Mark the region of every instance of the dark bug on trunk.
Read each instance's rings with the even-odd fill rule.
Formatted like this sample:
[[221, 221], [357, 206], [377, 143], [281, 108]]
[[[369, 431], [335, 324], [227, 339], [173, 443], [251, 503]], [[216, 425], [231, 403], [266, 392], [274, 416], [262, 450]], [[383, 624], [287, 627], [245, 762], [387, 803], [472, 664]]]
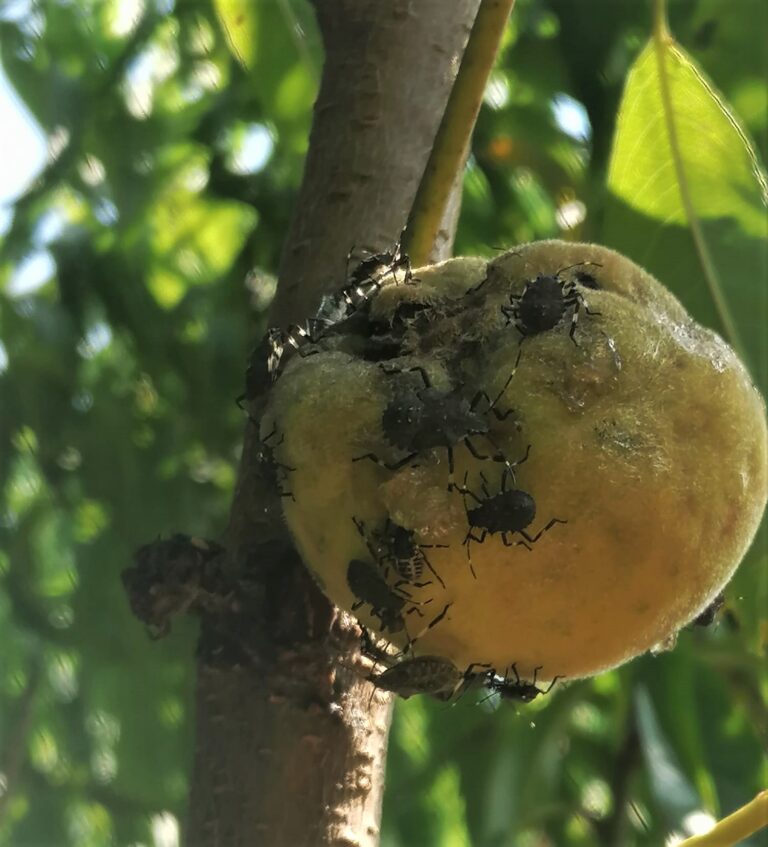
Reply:
[[308, 319], [303, 325], [291, 324], [286, 331], [276, 327], [269, 328], [251, 354], [246, 372], [245, 391], [236, 400], [241, 408], [265, 393], [277, 379], [284, 364], [293, 352], [297, 352], [304, 357], [319, 351], [306, 349], [319, 342], [330, 322], [316, 317]]
[[499, 695], [502, 699], [515, 700], [527, 703], [533, 700], [540, 695], [549, 693], [561, 676], [555, 676], [546, 689], [539, 688], [536, 684], [536, 678], [541, 666], [534, 669], [534, 674], [532, 682], [527, 682], [521, 679], [514, 663], [510, 668], [514, 675], [514, 680], [510, 680], [508, 672], [502, 677], [495, 674], [490, 675], [486, 685], [491, 692]]
[[[381, 286], [389, 275], [396, 281], [396, 276], [399, 271], [403, 272], [405, 284], [413, 281], [412, 269], [409, 256], [402, 250], [401, 238], [389, 249], [364, 257], [347, 275], [347, 288], [351, 289], [356, 286], [363, 286], [363, 294], [368, 298], [371, 286], [376, 292]], [[348, 269], [352, 258], [352, 250], [347, 258]]]
[[689, 626], [706, 627], [711, 626], [715, 621], [719, 611], [725, 603], [725, 596], [721, 591], [714, 599], [701, 613], [692, 620]]
[[329, 322], [318, 317], [308, 318], [303, 324], [292, 324], [285, 330], [271, 330], [274, 334], [274, 347], [271, 360], [270, 374], [273, 382], [277, 379], [283, 366], [293, 353], [297, 352], [304, 358], [320, 351], [314, 349], [307, 349], [319, 342], [329, 326]]
[[551, 330], [562, 321], [568, 309], [574, 308], [568, 335], [573, 342], [577, 343], [574, 336], [581, 309], [590, 315], [596, 316], [601, 313], [590, 310], [583, 295], [577, 288], [578, 284], [594, 289], [600, 288], [595, 276], [585, 272], [577, 272], [575, 280], [563, 280], [561, 274], [573, 268], [589, 265], [602, 266], [592, 262], [583, 262], [560, 269], [553, 275], [539, 274], [535, 279], [527, 281], [520, 295], [510, 295], [510, 305], [505, 305], [500, 308], [508, 323], [513, 323], [524, 338]]
[[402, 250], [399, 240], [391, 248], [365, 257], [352, 267], [352, 249], [347, 257], [346, 285], [340, 290], [325, 295], [315, 318], [332, 324], [340, 322], [365, 306], [371, 298], [377, 294], [389, 277], [396, 282], [398, 273], [402, 271], [405, 284], [410, 284], [413, 280], [410, 258]]
[[365, 541], [369, 551], [385, 575], [392, 569], [400, 580], [394, 584], [396, 588], [405, 583], [417, 587], [425, 587], [430, 582], [421, 582], [426, 567], [445, 588], [445, 583], [430, 562], [424, 550], [449, 547], [442, 544], [420, 544], [415, 539], [415, 532], [400, 525], [388, 518], [382, 530], [366, 530], [364, 522], [353, 517], [353, 521], [360, 535]]
[[[522, 545], [531, 550], [531, 545], [556, 524], [564, 524], [568, 521], [553, 517], [539, 532], [532, 536], [526, 531], [536, 516], [536, 505], [532, 496], [524, 490], [508, 487], [509, 480], [515, 483], [514, 468], [528, 459], [530, 444], [524, 456], [513, 464], [509, 464], [503, 469], [499, 492], [491, 495], [485, 475], [480, 472], [482, 497], [467, 487], [468, 471], [465, 475], [463, 486], [456, 488], [464, 497], [465, 509], [469, 526], [464, 540], [471, 572], [476, 577], [470, 554], [470, 542], [483, 543], [488, 535], [499, 534], [504, 546]], [[470, 497], [478, 504], [470, 509], [466, 497]], [[523, 539], [516, 541], [512, 540], [513, 535], [518, 535]]]
[[[448, 391], [435, 388], [423, 367], [414, 367], [404, 371], [397, 369], [389, 369], [382, 367], [386, 374], [404, 376], [392, 381], [393, 389], [392, 397], [383, 412], [381, 424], [385, 437], [394, 448], [406, 451], [406, 456], [389, 463], [371, 452], [357, 457], [352, 461], [368, 459], [389, 470], [398, 470], [414, 460], [421, 452], [438, 448], [446, 449], [448, 462], [449, 490], [454, 487], [454, 447], [461, 443], [479, 460], [507, 461], [491, 438], [488, 412], [499, 420], [505, 420], [513, 411], [500, 412], [495, 406], [506, 391], [512, 378], [512, 373], [503, 388], [493, 401], [485, 391], [478, 391], [470, 400], [461, 388]], [[490, 442], [495, 452], [491, 455], [481, 454], [471, 440], [472, 436], [482, 436]], [[423, 385], [418, 386], [410, 375], [414, 373], [420, 376]], [[486, 408], [480, 411], [481, 400], [485, 402]]]
[[281, 497], [289, 497], [295, 501], [294, 494], [283, 487], [287, 482], [289, 473], [296, 469], [275, 459], [274, 450], [284, 441], [284, 436], [280, 435], [278, 441], [272, 441], [277, 435], [276, 426], [267, 436], [260, 440], [257, 459], [262, 477]]
[[250, 355], [245, 377], [245, 390], [236, 400], [241, 409], [245, 409], [245, 404], [253, 401], [266, 392], [277, 377], [277, 372], [282, 355], [283, 345], [283, 331], [276, 328], [270, 328], [264, 335]]

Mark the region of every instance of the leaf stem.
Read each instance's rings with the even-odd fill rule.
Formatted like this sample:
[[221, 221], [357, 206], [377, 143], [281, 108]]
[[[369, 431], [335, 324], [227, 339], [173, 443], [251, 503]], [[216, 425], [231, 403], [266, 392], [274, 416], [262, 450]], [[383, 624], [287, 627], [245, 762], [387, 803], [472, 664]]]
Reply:
[[505, 25], [514, 4], [514, 0], [482, 0], [474, 22], [454, 84], [412, 207], [403, 241], [405, 249], [415, 266], [426, 263], [433, 248], [453, 185], [464, 163], [466, 153], [482, 100], [483, 93], [496, 56]]
[[655, 0], [654, 10], [653, 40], [656, 56], [662, 106], [673, 163], [675, 170], [682, 204], [685, 211], [695, 249], [701, 265], [703, 275], [712, 297], [726, 337], [743, 361], [747, 362], [746, 351], [724, 295], [719, 277], [705, 240], [700, 221], [693, 203], [682, 157], [673, 108], [669, 77], [666, 62], [668, 49], [675, 49], [675, 43], [669, 29], [666, 8], [666, 0]]
[[768, 790], [763, 790], [754, 799], [730, 815], [718, 822], [712, 830], [706, 834], [694, 836], [679, 843], [678, 847], [733, 847], [754, 833], [768, 825]]

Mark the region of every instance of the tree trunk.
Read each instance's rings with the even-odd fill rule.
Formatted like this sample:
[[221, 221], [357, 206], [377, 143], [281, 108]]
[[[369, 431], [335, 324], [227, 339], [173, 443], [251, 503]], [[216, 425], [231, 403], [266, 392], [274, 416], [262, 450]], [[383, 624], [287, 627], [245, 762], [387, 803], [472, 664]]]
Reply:
[[[195, 761], [186, 836], [187, 845], [298, 847], [326, 845], [377, 845], [391, 701], [362, 678], [355, 622], [332, 606], [315, 586], [290, 546], [275, 497], [259, 474], [257, 428], [249, 425], [226, 539], [228, 576], [234, 585], [229, 615], [216, 621], [203, 619], [198, 661]], [[314, 0], [326, 55], [302, 187], [281, 263], [279, 286], [269, 322], [283, 326], [313, 313], [323, 293], [343, 285], [348, 252], [387, 248], [399, 237], [420, 179], [480, 0]], [[435, 256], [448, 255], [459, 203], [452, 203]]]

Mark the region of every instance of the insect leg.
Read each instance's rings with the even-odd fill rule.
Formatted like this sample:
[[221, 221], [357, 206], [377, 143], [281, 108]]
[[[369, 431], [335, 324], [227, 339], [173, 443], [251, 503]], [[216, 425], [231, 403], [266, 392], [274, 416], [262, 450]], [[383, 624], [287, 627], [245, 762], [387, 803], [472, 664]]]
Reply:
[[464, 476], [464, 483], [462, 487], [454, 485], [454, 489], [465, 497], [468, 495], [472, 497], [480, 506], [483, 502], [479, 497], [466, 487], [466, 485], [468, 478], [468, 470]]
[[560, 675], [556, 675], [551, 681], [547, 689], [541, 691], [542, 694], [548, 694], [552, 689], [558, 680], [565, 678]]
[[448, 602], [441, 612], [420, 631], [412, 638], [409, 639], [408, 647], [410, 648], [429, 630], [435, 626], [444, 619], [449, 609], [453, 604], [453, 602]]
[[[423, 552], [422, 548], [422, 555], [425, 563], [429, 569], [441, 584], [444, 589], [446, 586], [443, 580], [434, 568], [430, 562], [427, 556]], [[436, 547], [447, 548], [449, 545], [419, 545], [420, 548], [428, 547], [431, 548]]]
[[490, 458], [490, 456], [479, 453], [476, 448], [469, 439], [469, 436], [465, 436], [463, 440], [464, 443], [475, 459], [482, 460], [486, 460]]
[[524, 546], [528, 551], [532, 550], [532, 547], [525, 541], [520, 541], [514, 542], [510, 540], [510, 531], [503, 531], [500, 535], [502, 542], [506, 547], [517, 546]]
[[472, 575], [476, 579], [476, 575], [471, 558], [470, 551], [470, 541], [475, 541], [478, 543], [483, 543], [488, 533], [486, 529], [482, 529], [480, 536], [475, 535], [471, 527], [470, 527], [465, 538], [463, 543], [466, 545], [468, 562]]
[[418, 452], [413, 452], [393, 463], [388, 463], [382, 460], [373, 453], [367, 453], [357, 457], [353, 457], [352, 461], [355, 462], [365, 459], [369, 459], [385, 469], [393, 471], [401, 469], [404, 466], [418, 456]]
[[518, 530], [519, 533], [531, 544], [536, 542], [543, 534], [551, 529], [555, 524], [566, 524], [568, 520], [557, 519], [559, 518], [553, 518], [533, 537], [529, 536], [524, 530]]
[[[402, 578], [393, 584], [392, 589], [398, 591], [410, 601], [416, 603], [416, 601], [413, 601], [410, 595], [399, 586], [405, 585], [412, 587], [421, 588], [426, 587], [432, 584], [432, 581], [424, 582], [411, 582]], [[423, 603], [417, 603], [417, 605], [425, 605], [430, 601], [426, 601]]]
[[511, 478], [514, 484], [516, 481], [516, 475], [514, 469], [528, 460], [531, 447], [530, 443], [526, 449], [525, 454], [519, 459], [511, 463], [507, 462], [506, 466], [502, 474], [500, 491], [505, 494], [507, 481]]
[[585, 261], [570, 265], [560, 269], [556, 272], [555, 276], [559, 278], [560, 274], [564, 272], [573, 268], [580, 267], [587, 265], [599, 267], [603, 267], [603, 265], [599, 263], [590, 261]]

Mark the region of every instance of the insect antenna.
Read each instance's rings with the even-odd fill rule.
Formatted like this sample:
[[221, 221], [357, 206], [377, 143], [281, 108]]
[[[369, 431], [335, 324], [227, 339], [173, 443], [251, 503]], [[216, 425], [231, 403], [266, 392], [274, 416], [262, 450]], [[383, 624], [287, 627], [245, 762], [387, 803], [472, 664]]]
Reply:
[[604, 267], [601, 263], [590, 261], [585, 261], [583, 262], [575, 263], [566, 267], [562, 268], [556, 272], [555, 276], [558, 276], [562, 273], [573, 268], [579, 267], [587, 265], [599, 267]]

